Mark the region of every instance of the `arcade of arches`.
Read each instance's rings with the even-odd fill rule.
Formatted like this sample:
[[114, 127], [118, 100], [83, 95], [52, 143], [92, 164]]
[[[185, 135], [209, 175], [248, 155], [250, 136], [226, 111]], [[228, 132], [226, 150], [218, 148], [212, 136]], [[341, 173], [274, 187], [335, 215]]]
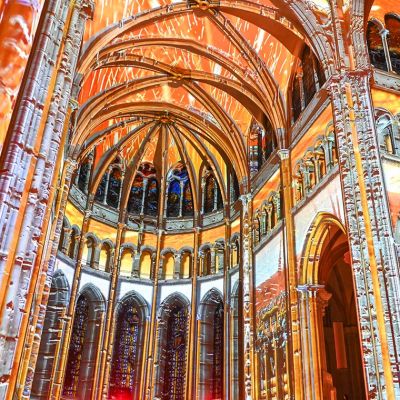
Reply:
[[400, 7], [398, 0], [177, 0], [3, 0], [0, 9], [0, 399], [159, 400], [325, 400], [400, 399]]

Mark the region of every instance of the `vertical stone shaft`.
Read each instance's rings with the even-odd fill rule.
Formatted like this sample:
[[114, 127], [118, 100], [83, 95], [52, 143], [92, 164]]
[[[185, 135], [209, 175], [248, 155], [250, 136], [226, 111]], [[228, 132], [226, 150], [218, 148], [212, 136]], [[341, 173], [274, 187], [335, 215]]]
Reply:
[[[0, 178], [1, 217], [0, 230], [2, 234], [0, 266], [1, 278], [1, 306], [2, 322], [1, 331], [4, 339], [14, 337], [0, 345], [1, 358], [9, 360], [0, 373], [4, 375], [11, 375], [11, 381], [15, 382], [15, 370], [10, 374], [11, 364], [16, 354], [16, 348], [21, 330], [22, 310], [26, 311], [28, 293], [32, 277], [38, 275], [33, 269], [36, 258], [41, 251], [41, 239], [48, 226], [46, 210], [53, 195], [52, 183], [72, 86], [72, 81], [80, 48], [86, 15], [84, 5], [79, 3], [69, 7], [69, 2], [53, 1], [48, 4], [46, 16], [29, 70], [32, 71], [27, 77], [16, 113], [14, 124], [7, 137], [7, 151], [3, 152], [0, 162], [2, 170], [6, 171]], [[4, 389], [7, 383], [1, 386], [0, 392]], [[48, 34], [54, 32], [49, 39]]]
[[197, 344], [198, 329], [197, 322], [197, 314], [196, 310], [197, 304], [197, 290], [198, 268], [198, 257], [200, 234], [199, 230], [197, 227], [194, 232], [194, 239], [193, 262], [191, 274], [192, 278], [191, 306], [190, 325], [190, 330], [188, 338], [188, 354], [187, 383], [188, 381], [187, 400], [196, 398], [197, 380], [197, 368], [191, 368], [192, 364], [197, 366], [197, 353], [198, 349]]
[[339, 153], [339, 162], [346, 222], [356, 288], [360, 333], [363, 338], [363, 355], [370, 399], [396, 398], [400, 396], [398, 353], [394, 342], [400, 337], [399, 326], [399, 273], [387, 200], [385, 196], [382, 168], [379, 156], [372, 101], [370, 97], [369, 70], [348, 72], [332, 77], [330, 89]]
[[125, 223], [119, 222], [117, 230], [116, 243], [114, 252], [113, 263], [111, 274], [111, 280], [109, 290], [107, 310], [105, 324], [103, 344], [101, 352], [99, 385], [98, 386], [99, 390], [98, 397], [107, 400], [108, 394], [110, 374], [114, 332], [115, 328], [115, 310], [116, 306], [118, 281], [120, 269], [120, 262], [121, 246], [125, 227]]
[[[156, 344], [158, 328], [157, 319], [157, 314], [159, 295], [159, 268], [161, 256], [161, 248], [163, 241], [163, 229], [158, 230], [157, 238], [156, 257], [153, 272], [153, 277], [154, 281], [150, 323], [151, 328], [149, 334], [146, 375], [145, 398], [147, 400], [153, 400], [155, 392], [155, 388], [156, 352]], [[167, 188], [167, 178], [166, 180], [167, 167], [168, 133], [164, 123], [161, 130], [161, 135], [163, 154], [163, 159], [161, 175], [160, 190], [160, 204], [158, 216], [158, 226], [163, 227], [166, 206]]]
[[77, 262], [75, 268], [68, 309], [66, 317], [66, 321], [60, 347], [59, 354], [56, 355], [57, 363], [54, 367], [54, 375], [51, 380], [52, 382], [50, 393], [50, 399], [59, 399], [61, 395], [63, 382], [65, 373], [65, 368], [67, 361], [69, 345], [73, 324], [76, 301], [81, 279], [82, 263], [82, 258], [86, 240], [85, 236], [88, 231], [90, 220], [91, 212], [93, 205], [93, 195], [89, 194], [87, 210], [84, 217], [81, 231], [81, 235], [77, 257]]
[[256, 399], [257, 395], [254, 392], [254, 383], [251, 381], [254, 376], [254, 349], [253, 310], [254, 302], [253, 298], [254, 294], [253, 285], [252, 248], [252, 203], [251, 194], [241, 196], [242, 205], [241, 218], [242, 240], [242, 264], [240, 270], [242, 284], [243, 318], [243, 353], [244, 375], [242, 378], [244, 381], [244, 400]]
[[[61, 191], [55, 208], [56, 210], [49, 237], [52, 239], [44, 253], [41, 260], [37, 260], [36, 264], [40, 265], [40, 275], [35, 290], [35, 305], [31, 312], [31, 319], [28, 330], [29, 334], [24, 343], [25, 351], [21, 359], [22, 369], [19, 375], [18, 382], [18, 394], [19, 398], [29, 398], [38, 354], [40, 345], [40, 341], [45, 319], [47, 303], [50, 292], [58, 248], [58, 244], [63, 224], [63, 220], [73, 173], [76, 168], [76, 162], [67, 159], [61, 179]], [[51, 212], [51, 207], [48, 211]]]
[[283, 213], [285, 234], [286, 262], [286, 269], [285, 274], [288, 297], [288, 306], [289, 336], [288, 340], [289, 346], [289, 364], [288, 368], [291, 375], [289, 379], [290, 385], [290, 391], [295, 399], [303, 399], [303, 381], [301, 361], [301, 350], [298, 303], [298, 297], [296, 289], [297, 285], [297, 273], [295, 247], [295, 241], [294, 222], [292, 213], [293, 203], [291, 162], [289, 150], [283, 149], [279, 151], [281, 172], [281, 182], [283, 194]]

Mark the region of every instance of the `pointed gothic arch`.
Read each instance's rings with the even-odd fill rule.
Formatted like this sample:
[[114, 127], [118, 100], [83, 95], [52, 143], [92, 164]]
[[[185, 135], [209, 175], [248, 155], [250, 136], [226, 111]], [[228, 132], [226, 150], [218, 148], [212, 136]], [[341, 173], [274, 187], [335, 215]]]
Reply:
[[185, 296], [179, 293], [173, 293], [162, 302], [159, 312], [157, 325], [158, 333], [158, 338], [157, 349], [158, 347], [156, 374], [155, 397], [165, 400], [184, 400], [186, 383], [187, 369], [187, 353], [188, 339], [187, 335], [189, 319], [189, 310], [190, 302]]
[[327, 213], [319, 213], [311, 225], [306, 238], [300, 273], [300, 312], [308, 316], [301, 322], [301, 337], [303, 357], [303, 374], [313, 381], [313, 390], [316, 396], [323, 398], [349, 398], [366, 399], [366, 391], [357, 313], [355, 286], [354, 282], [353, 271], [350, 264], [348, 241], [343, 224], [334, 216]]
[[142, 361], [144, 354], [144, 343], [147, 320], [149, 313], [148, 305], [142, 296], [135, 292], [129, 292], [118, 303], [115, 314], [116, 322], [116, 329], [115, 329], [110, 380], [109, 396], [114, 399], [133, 399], [137, 400], [141, 399], [140, 384], [142, 377]]
[[101, 339], [102, 320], [105, 309], [105, 300], [99, 289], [92, 284], [88, 284], [82, 288], [77, 298], [67, 360], [62, 391], [62, 396], [66, 398], [75, 398], [83, 400], [91, 397], [96, 389], [94, 385], [96, 377], [95, 372], [96, 353]]
[[223, 297], [219, 290], [214, 288], [207, 292], [204, 296], [200, 303], [199, 310], [200, 321], [199, 332], [199, 347], [200, 357], [198, 389], [198, 400], [218, 399], [222, 399], [224, 391], [223, 384], [225, 352], [224, 335], [224, 306]]

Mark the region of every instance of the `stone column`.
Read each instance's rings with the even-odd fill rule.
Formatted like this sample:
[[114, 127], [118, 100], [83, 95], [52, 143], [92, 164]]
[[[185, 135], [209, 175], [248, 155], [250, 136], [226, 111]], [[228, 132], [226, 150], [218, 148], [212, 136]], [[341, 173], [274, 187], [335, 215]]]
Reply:
[[[107, 305], [103, 343], [101, 354], [99, 374], [98, 390], [97, 397], [106, 400], [108, 399], [109, 382], [112, 359], [113, 341], [115, 329], [115, 313], [117, 298], [118, 279], [120, 274], [121, 248], [124, 232], [126, 227], [124, 223], [118, 222], [117, 234], [111, 273]], [[124, 215], [120, 220], [125, 220]]]
[[242, 240], [242, 258], [241, 256], [242, 264], [240, 271], [242, 286], [242, 292], [243, 324], [242, 329], [243, 351], [243, 368], [244, 376], [242, 377], [244, 386], [244, 400], [256, 399], [257, 395], [255, 392], [253, 379], [255, 375], [254, 366], [254, 349], [253, 316], [254, 298], [253, 277], [252, 254], [252, 199], [250, 194], [241, 196], [242, 205], [241, 218]]
[[332, 77], [329, 85], [339, 154], [339, 163], [346, 223], [356, 290], [360, 332], [363, 342], [363, 356], [370, 399], [396, 398], [400, 397], [399, 373], [399, 351], [396, 343], [400, 335], [399, 323], [400, 319], [399, 304], [400, 298], [399, 267], [398, 263], [378, 146], [370, 84], [371, 70], [362, 70], [343, 73]]
[[110, 175], [112, 173], [112, 169], [110, 168], [108, 168], [105, 174], [106, 178], [105, 185], [104, 193], [104, 197], [102, 201], [103, 204], [106, 205], [107, 205], [107, 198], [109, 185]]
[[294, 203], [293, 198], [291, 157], [289, 149], [282, 149], [278, 152], [280, 159], [280, 172], [283, 202], [280, 212], [283, 219], [283, 227], [285, 242], [285, 276], [288, 300], [287, 300], [288, 337], [287, 341], [288, 347], [288, 357], [289, 391], [291, 396], [297, 400], [305, 399], [309, 399], [302, 390], [303, 382], [303, 377], [301, 360], [306, 356], [301, 353], [299, 322], [298, 296], [296, 291], [298, 274], [297, 269], [295, 243], [295, 236], [294, 223], [292, 211]]
[[387, 29], [383, 29], [378, 33], [380, 33], [386, 61], [387, 67], [389, 72], [393, 72], [390, 55], [389, 48], [388, 44], [387, 39], [389, 32]]
[[[79, 0], [73, 3], [65, 0], [52, 0], [47, 3], [43, 24], [38, 32], [38, 36], [15, 110], [13, 124], [8, 133], [6, 140], [8, 144], [2, 155], [0, 168], [3, 172], [0, 177], [0, 274], [1, 288], [0, 292], [1, 320], [0, 358], [7, 361], [0, 366], [0, 397], [5, 396], [10, 377], [14, 377], [15, 370], [11, 371], [17, 344], [25, 332], [20, 331], [23, 314], [28, 299], [26, 294], [31, 282], [34, 264], [49, 222], [45, 217], [49, 201], [55, 188], [51, 184], [55, 171], [56, 160], [59, 150], [71, 92], [73, 78], [81, 45], [85, 22], [92, 10], [92, 3], [87, 0]], [[51, 25], [54, 34], [49, 36], [47, 31]]]

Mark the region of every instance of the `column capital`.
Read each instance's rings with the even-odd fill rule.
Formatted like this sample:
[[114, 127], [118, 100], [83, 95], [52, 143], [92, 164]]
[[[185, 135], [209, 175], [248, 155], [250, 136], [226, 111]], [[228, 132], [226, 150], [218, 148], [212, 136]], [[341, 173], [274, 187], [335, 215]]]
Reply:
[[278, 155], [282, 161], [288, 159], [289, 159], [290, 150], [288, 149], [281, 149], [277, 151]]

